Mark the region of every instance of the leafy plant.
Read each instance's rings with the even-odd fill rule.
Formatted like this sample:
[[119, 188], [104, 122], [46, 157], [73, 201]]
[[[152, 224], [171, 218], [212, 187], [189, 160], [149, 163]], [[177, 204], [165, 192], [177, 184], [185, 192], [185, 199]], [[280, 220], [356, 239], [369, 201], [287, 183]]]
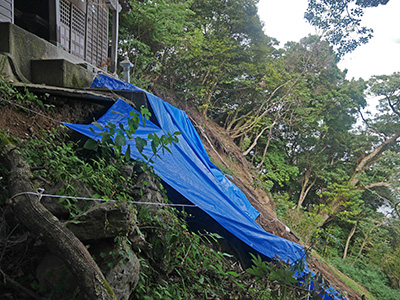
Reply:
[[[118, 126], [110, 122], [104, 126], [96, 122], [91, 123], [100, 130], [100, 133], [96, 133], [92, 127], [89, 127], [90, 131], [97, 136], [101, 136], [101, 140], [97, 141], [89, 138], [85, 143], [84, 148], [97, 151], [100, 147], [103, 157], [110, 158], [112, 153], [118, 158], [123, 157], [124, 161], [129, 161], [131, 158], [131, 151], [130, 144], [127, 145], [127, 140], [134, 140], [136, 148], [146, 161], [152, 163], [154, 157], [160, 157], [159, 152], [164, 153], [166, 151], [170, 152], [168, 146], [178, 142], [179, 140], [177, 136], [181, 134], [180, 132], [168, 133], [159, 137], [157, 134], [153, 133], [148, 134], [148, 138], [151, 142], [151, 149], [153, 154], [151, 157], [147, 157], [143, 152], [144, 148], [147, 144], [147, 140], [140, 137], [134, 137], [134, 134], [139, 127], [141, 119], [144, 127], [151, 114], [147, 108], [142, 107], [140, 116], [136, 111], [132, 110], [129, 114], [128, 125], [126, 129], [123, 124], [119, 123]], [[123, 115], [118, 112], [112, 112], [119, 114]], [[123, 150], [126, 153], [123, 155]], [[126, 145], [126, 149], [123, 149]]]
[[0, 97], [8, 101], [11, 101], [17, 104], [22, 105], [18, 108], [25, 110], [22, 106], [29, 107], [33, 105], [37, 105], [42, 109], [48, 110], [54, 107], [54, 105], [43, 102], [48, 99], [50, 95], [46, 93], [40, 97], [35, 94], [31, 92], [25, 87], [23, 92], [17, 89], [12, 82], [7, 80], [5, 76], [0, 74]]

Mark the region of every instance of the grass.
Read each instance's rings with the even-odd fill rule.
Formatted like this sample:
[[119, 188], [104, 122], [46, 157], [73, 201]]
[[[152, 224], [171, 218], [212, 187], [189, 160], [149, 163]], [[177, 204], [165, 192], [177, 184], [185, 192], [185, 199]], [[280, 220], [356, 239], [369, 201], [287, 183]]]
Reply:
[[320, 261], [326, 263], [326, 264], [331, 271], [347, 285], [354, 290], [362, 295], [365, 295], [368, 300], [379, 300], [373, 296], [365, 287], [358, 283], [356, 281], [344, 274], [336, 268], [330, 262], [326, 260], [322, 257], [315, 251], [313, 249], [312, 254], [312, 255], [318, 259]]

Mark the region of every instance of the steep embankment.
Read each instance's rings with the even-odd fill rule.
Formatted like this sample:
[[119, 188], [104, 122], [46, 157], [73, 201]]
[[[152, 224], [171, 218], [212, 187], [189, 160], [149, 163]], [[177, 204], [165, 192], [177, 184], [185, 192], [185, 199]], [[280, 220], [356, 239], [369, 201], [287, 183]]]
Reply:
[[[256, 179], [256, 171], [243, 155], [240, 149], [229, 136], [224, 129], [214, 122], [204, 117], [197, 109], [192, 107], [186, 103], [181, 103], [175, 95], [171, 92], [164, 92], [154, 87], [152, 92], [158, 96], [186, 112], [191, 120], [201, 138], [206, 149], [213, 162], [222, 170], [232, 176], [231, 180], [244, 192], [251, 203], [261, 214], [256, 221], [260, 225], [268, 232], [273, 234], [301, 244], [305, 246], [297, 235], [293, 232], [279, 219], [274, 211], [274, 200], [263, 190], [255, 187], [254, 183]], [[361, 299], [361, 294], [353, 289], [343, 279], [358, 287], [362, 294], [368, 294], [367, 291], [342, 273], [315, 256], [308, 257], [308, 265], [310, 269], [330, 283], [334, 287], [349, 299]]]
[[[220, 168], [233, 176], [233, 181], [243, 190], [254, 207], [259, 210], [261, 214], [257, 221], [266, 231], [293, 241], [300, 243], [299, 238], [292, 232], [278, 219], [273, 209], [273, 202], [267, 194], [263, 191], [255, 188], [253, 183], [255, 178], [251, 166], [243, 156], [240, 150], [218, 125], [204, 118], [197, 110], [171, 99], [177, 99], [171, 94], [165, 94], [154, 88], [154, 93], [187, 112], [198, 132], [208, 153], [216, 164]], [[22, 138], [26, 138], [37, 133], [42, 129], [50, 129], [55, 127], [59, 124], [55, 120], [70, 122], [88, 122], [92, 121], [94, 115], [100, 115], [105, 108], [97, 105], [84, 103], [78, 100], [73, 100], [66, 98], [58, 97], [56, 109], [51, 109], [51, 117], [53, 121], [48, 118], [38, 115], [31, 115], [28, 117], [24, 111], [8, 105], [1, 106], [0, 115], [0, 128], [6, 129], [10, 134]], [[310, 268], [314, 271], [319, 274], [342, 293], [350, 299], [361, 299], [361, 295], [352, 289], [347, 285], [338, 277], [338, 273], [314, 257], [308, 260]]]

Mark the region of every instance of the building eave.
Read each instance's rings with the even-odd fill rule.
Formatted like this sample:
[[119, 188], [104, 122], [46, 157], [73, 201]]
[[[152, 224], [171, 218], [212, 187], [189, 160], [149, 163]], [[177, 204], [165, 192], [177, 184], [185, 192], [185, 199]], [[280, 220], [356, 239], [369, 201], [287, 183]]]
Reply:
[[116, 11], [125, 13], [129, 13], [131, 9], [131, 8], [130, 4], [128, 0], [105, 0], [110, 9]]

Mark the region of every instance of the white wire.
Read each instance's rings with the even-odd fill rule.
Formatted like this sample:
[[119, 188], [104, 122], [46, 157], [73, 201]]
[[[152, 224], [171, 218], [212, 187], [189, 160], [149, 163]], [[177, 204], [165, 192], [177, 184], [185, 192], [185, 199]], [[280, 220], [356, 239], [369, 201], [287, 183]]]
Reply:
[[[47, 194], [42, 193], [43, 189], [38, 189], [39, 192], [24, 192], [18, 193], [12, 196], [11, 200], [16, 197], [23, 195], [32, 195], [39, 196], [39, 202], [42, 197], [60, 198], [64, 198], [82, 200], [92, 201], [109, 202], [119, 202], [116, 200], [111, 200], [113, 199], [108, 200], [100, 198], [81, 197], [61, 195]], [[158, 203], [152, 202], [130, 201], [128, 202], [130, 203], [140, 205], [150, 205], [161, 206], [182, 207], [198, 207], [197, 205], [183, 204]]]
[[23, 105], [10, 101], [0, 97], [0, 100], [16, 106], [26, 110], [34, 113], [48, 119], [61, 124], [63, 123], [60, 121], [45, 115], [33, 110], [23, 106]]
[[[61, 198], [75, 199], [82, 200], [92, 201], [109, 202], [117, 202], [117, 200], [107, 200], [100, 198], [77, 197], [72, 196], [58, 195], [47, 194], [43, 194], [44, 189], [39, 188], [37, 192], [24, 192], [18, 193], [11, 197], [11, 200], [17, 196], [26, 195], [33, 195], [38, 196], [40, 201], [42, 197]], [[197, 205], [183, 204], [156, 203], [152, 202], [129, 201], [130, 203], [140, 205], [150, 205], [161, 206], [182, 207], [198, 207]], [[58, 123], [62, 123], [61, 121], [57, 120], [35, 111], [13, 102], [0, 97], [0, 100], [7, 102], [10, 104], [14, 105], [29, 111]]]

